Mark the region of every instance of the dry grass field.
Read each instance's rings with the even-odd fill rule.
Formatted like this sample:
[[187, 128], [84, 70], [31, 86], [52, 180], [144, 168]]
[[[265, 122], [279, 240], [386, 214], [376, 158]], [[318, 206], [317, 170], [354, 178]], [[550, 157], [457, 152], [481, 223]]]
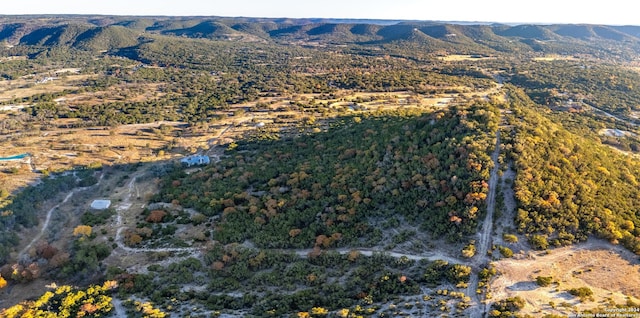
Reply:
[[[55, 93], [64, 91], [66, 89], [72, 89], [77, 88], [77, 84], [82, 81], [83, 81], [96, 76], [88, 74], [70, 75], [64, 75], [60, 77], [56, 77], [52, 75], [44, 74], [39, 75], [31, 75], [23, 77], [19, 79], [8, 81], [0, 81], [0, 102], [4, 102], [19, 98], [23, 98], [45, 93]], [[45, 81], [48, 77], [49, 79]]]

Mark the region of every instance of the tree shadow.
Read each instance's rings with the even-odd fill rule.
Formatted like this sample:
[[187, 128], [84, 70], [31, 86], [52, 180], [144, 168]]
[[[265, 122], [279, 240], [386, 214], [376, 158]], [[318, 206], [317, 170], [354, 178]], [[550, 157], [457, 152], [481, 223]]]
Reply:
[[522, 281], [524, 282], [519, 282], [507, 287], [508, 290], [513, 291], [529, 291], [537, 289], [539, 286], [533, 281]]

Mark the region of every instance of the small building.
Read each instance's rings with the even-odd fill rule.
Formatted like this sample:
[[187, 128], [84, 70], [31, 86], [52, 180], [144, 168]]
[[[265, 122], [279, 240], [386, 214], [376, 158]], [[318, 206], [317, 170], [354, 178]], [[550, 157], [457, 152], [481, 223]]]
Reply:
[[97, 210], [104, 210], [109, 208], [111, 204], [111, 200], [97, 199], [91, 203], [91, 208]]
[[56, 77], [46, 77], [40, 80], [36, 81], [36, 84], [43, 84], [54, 80], [58, 80], [57, 79]]
[[208, 156], [204, 155], [192, 155], [181, 159], [181, 164], [185, 165], [189, 167], [196, 165], [206, 165], [210, 163], [210, 159]]

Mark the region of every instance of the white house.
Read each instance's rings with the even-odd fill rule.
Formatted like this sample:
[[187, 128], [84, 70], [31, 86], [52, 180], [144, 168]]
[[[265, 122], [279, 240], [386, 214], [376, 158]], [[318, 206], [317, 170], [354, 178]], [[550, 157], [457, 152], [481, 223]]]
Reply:
[[208, 156], [204, 155], [192, 155], [181, 159], [181, 163], [184, 165], [188, 166], [188, 167], [196, 165], [206, 165], [210, 163], [210, 159]]

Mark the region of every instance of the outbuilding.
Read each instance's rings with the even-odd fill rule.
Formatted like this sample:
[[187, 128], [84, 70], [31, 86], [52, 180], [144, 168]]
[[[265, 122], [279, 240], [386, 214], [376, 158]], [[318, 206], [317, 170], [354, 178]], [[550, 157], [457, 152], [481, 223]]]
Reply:
[[91, 208], [97, 210], [104, 210], [109, 208], [111, 204], [111, 202], [110, 200], [100, 199], [95, 199], [91, 204]]

